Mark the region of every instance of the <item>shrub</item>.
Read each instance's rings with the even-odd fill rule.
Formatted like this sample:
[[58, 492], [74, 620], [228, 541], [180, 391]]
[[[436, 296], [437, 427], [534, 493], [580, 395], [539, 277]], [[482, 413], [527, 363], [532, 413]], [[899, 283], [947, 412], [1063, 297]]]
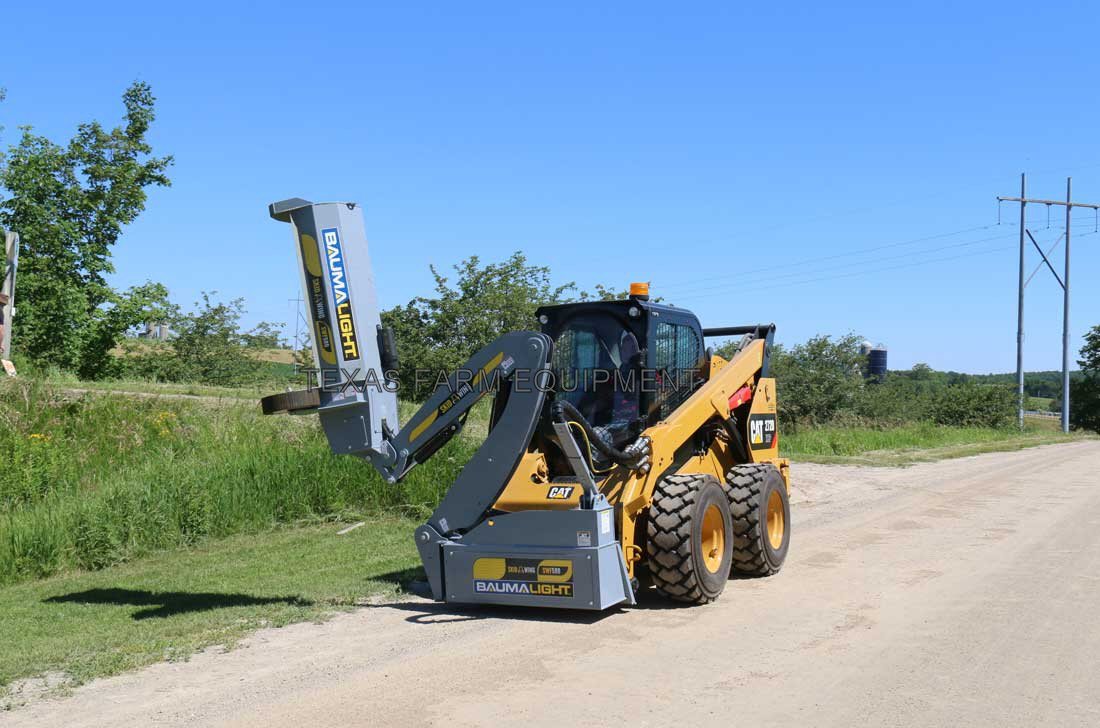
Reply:
[[1014, 421], [1016, 413], [1016, 402], [1015, 395], [1011, 387], [1000, 385], [981, 385], [966, 383], [946, 387], [936, 392], [932, 399], [930, 411], [931, 419], [938, 424], [977, 427], [1005, 427]]
[[907, 378], [890, 373], [882, 383], [865, 385], [858, 402], [857, 411], [862, 417], [885, 424], [921, 421], [930, 419], [932, 395], [936, 388], [932, 382]]
[[788, 350], [776, 346], [772, 361], [772, 375], [777, 378], [780, 420], [789, 427], [801, 424], [819, 424], [829, 421], [842, 411], [854, 412], [862, 394], [864, 385], [860, 369], [865, 358], [859, 353], [860, 337], [851, 334], [834, 340], [827, 336], [818, 336]]
[[1080, 352], [1078, 363], [1082, 371], [1082, 378], [1071, 387], [1070, 410], [1070, 420], [1073, 428], [1084, 429], [1100, 432], [1100, 325], [1092, 327], [1085, 337], [1085, 343]]

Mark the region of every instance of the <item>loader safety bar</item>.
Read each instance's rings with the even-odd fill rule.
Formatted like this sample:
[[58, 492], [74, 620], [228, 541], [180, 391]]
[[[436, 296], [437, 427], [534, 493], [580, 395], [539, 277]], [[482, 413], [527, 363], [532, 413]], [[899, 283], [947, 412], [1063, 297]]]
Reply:
[[753, 334], [755, 338], [763, 338], [770, 333], [774, 333], [775, 327], [775, 323], [761, 324], [738, 326], [707, 328], [703, 328], [703, 337], [733, 336], [749, 334]]
[[761, 339], [765, 340], [760, 377], [769, 377], [770, 361], [776, 327], [774, 323], [753, 325], [707, 328], [703, 328], [703, 337], [712, 337], [746, 335], [752, 335], [754, 340]]

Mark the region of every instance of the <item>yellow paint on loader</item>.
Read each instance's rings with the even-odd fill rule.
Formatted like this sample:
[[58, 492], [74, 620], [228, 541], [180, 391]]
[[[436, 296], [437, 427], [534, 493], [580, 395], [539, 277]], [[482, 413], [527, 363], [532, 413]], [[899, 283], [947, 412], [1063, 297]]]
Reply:
[[[716, 417], [724, 419], [730, 416], [729, 397], [746, 385], [754, 389], [752, 412], [776, 413], [775, 379], [757, 377], [763, 365], [766, 341], [758, 339], [751, 342], [728, 362], [717, 357], [707, 367], [708, 380], [666, 418], [641, 433], [652, 441], [651, 468], [648, 474], [616, 467], [598, 483], [600, 490], [615, 508], [625, 560], [632, 577], [636, 563], [644, 556], [644, 515], [652, 501], [654, 490], [662, 477], [672, 473], [700, 473], [712, 475], [722, 482], [726, 473], [737, 461], [729, 442], [717, 436], [706, 452], [676, 461], [677, 452], [705, 425]], [[501, 511], [576, 508], [581, 494], [578, 486], [570, 500], [546, 500], [547, 484], [538, 480], [538, 468], [546, 462], [533, 442], [531, 451], [524, 456], [493, 507]], [[777, 445], [765, 451], [751, 451], [752, 462], [771, 462], [781, 471], [789, 489], [788, 460], [779, 457]]]

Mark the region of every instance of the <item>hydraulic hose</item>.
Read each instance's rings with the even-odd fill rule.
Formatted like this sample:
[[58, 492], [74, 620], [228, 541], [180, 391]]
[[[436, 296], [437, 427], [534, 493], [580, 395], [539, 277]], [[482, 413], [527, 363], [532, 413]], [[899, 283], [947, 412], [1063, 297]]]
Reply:
[[628, 467], [633, 467], [639, 460], [638, 453], [631, 454], [618, 449], [601, 438], [588, 421], [570, 402], [563, 400], [556, 400], [552, 406], [552, 417], [556, 422], [567, 423], [571, 420], [580, 425], [587, 436], [590, 443], [606, 457], [616, 463]]

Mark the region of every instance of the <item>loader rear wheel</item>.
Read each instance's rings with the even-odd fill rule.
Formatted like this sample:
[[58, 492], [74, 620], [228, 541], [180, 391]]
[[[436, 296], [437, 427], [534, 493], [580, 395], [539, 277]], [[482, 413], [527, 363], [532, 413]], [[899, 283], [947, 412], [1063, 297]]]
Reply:
[[735, 466], [727, 472], [729, 506], [733, 522], [734, 540], [731, 575], [768, 576], [778, 572], [784, 563], [790, 545], [790, 507], [785, 481], [776, 467], [770, 464], [746, 464]]
[[721, 484], [713, 476], [700, 474], [667, 475], [656, 487], [647, 522], [647, 553], [651, 578], [658, 591], [673, 600], [697, 604], [709, 603], [717, 598], [725, 586], [731, 566], [733, 534], [728, 498]]

